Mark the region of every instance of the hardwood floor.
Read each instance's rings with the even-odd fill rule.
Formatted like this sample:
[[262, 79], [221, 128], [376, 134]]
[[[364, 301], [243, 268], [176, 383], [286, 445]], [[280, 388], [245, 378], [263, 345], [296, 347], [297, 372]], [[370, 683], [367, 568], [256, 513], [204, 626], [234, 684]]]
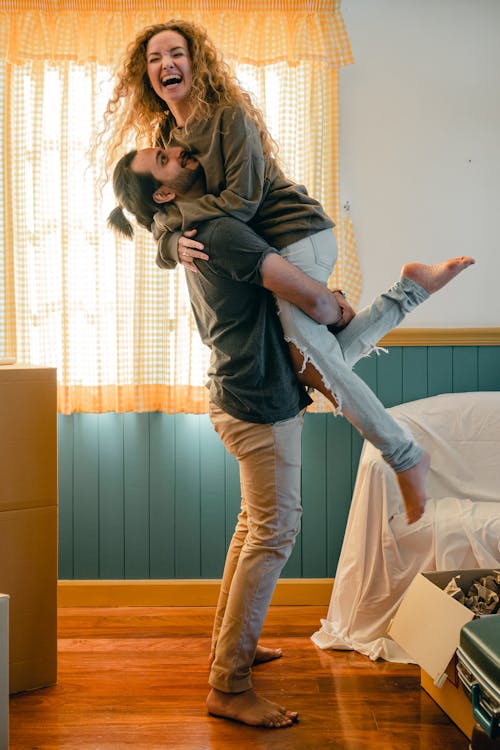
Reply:
[[343, 750], [467, 750], [468, 740], [420, 687], [417, 666], [374, 662], [354, 652], [320, 651], [308, 638], [325, 614], [325, 607], [274, 606], [269, 612], [262, 640], [265, 645], [280, 645], [285, 651], [283, 659], [254, 668], [255, 690], [301, 713], [299, 723], [290, 728], [278, 730], [253, 728], [209, 716], [204, 708], [207, 689], [209, 638], [214, 610], [210, 608], [108, 608], [60, 609], [59, 614], [59, 678], [56, 686], [10, 698], [10, 750], [166, 750], [247, 750], [322, 750], [328, 748]]

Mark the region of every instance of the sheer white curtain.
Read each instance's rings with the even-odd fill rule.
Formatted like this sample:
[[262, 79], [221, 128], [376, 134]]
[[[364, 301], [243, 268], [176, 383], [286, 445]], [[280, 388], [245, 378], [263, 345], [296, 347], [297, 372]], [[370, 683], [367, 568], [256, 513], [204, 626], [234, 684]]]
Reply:
[[[117, 239], [106, 227], [105, 218], [114, 204], [109, 188], [99, 193], [100, 164], [89, 161], [88, 152], [96, 136], [110, 91], [116, 57], [141, 28], [157, 20], [183, 15], [203, 23], [236, 70], [242, 85], [254, 94], [278, 143], [286, 171], [322, 201], [329, 214], [339, 222], [337, 86], [339, 65], [350, 61], [350, 50], [341, 21], [339, 3], [310, 2], [202, 3], [197, 11], [175, 8], [157, 13], [145, 2], [146, 12], [130, 11], [117, 0], [104, 3], [99, 11], [84, 3], [58, 2], [57, 8], [74, 7], [71, 20], [64, 12], [37, 12], [28, 0], [8, 5], [19, 10], [1, 17], [8, 22], [0, 33], [0, 134], [3, 150], [0, 197], [3, 207], [0, 234], [3, 255], [0, 264], [0, 354], [14, 354], [19, 361], [58, 368], [59, 411], [205, 411], [207, 403], [204, 385], [209, 353], [200, 344], [190, 313], [182, 270], [163, 272], [154, 265], [155, 247], [149, 232], [139, 230], [133, 243]], [[241, 41], [244, 28], [249, 48], [235, 44], [235, 32]], [[274, 39], [270, 42], [269, 14], [274, 18]], [[103, 37], [102, 23], [115, 33]], [[49, 9], [57, 3], [46, 0]]]

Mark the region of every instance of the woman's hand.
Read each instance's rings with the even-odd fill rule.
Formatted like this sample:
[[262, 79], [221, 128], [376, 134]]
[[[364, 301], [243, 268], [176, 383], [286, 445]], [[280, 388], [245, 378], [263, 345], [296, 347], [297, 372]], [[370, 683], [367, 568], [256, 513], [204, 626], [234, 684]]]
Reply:
[[179, 262], [186, 268], [193, 272], [198, 272], [193, 260], [195, 257], [203, 260], [208, 260], [209, 256], [204, 252], [204, 245], [192, 238], [197, 234], [197, 230], [193, 229], [185, 232], [179, 239], [177, 249]]
[[340, 289], [336, 289], [331, 291], [335, 297], [340, 308], [341, 314], [341, 318], [335, 323], [327, 326], [330, 332], [334, 334], [344, 329], [348, 324], [356, 315], [355, 311], [347, 300], [344, 292]]

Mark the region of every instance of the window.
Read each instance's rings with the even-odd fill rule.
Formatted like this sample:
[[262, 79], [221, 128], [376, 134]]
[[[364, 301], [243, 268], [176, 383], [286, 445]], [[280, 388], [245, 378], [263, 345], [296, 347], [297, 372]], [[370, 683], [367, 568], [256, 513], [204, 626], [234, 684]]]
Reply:
[[[156, 268], [153, 238], [145, 230], [138, 230], [133, 243], [117, 239], [106, 227], [106, 217], [115, 203], [109, 185], [102, 194], [97, 189], [99, 165], [89, 163], [87, 154], [97, 131], [111, 90], [113, 66], [91, 53], [88, 60], [72, 60], [70, 55], [28, 49], [13, 63], [0, 56], [0, 138], [4, 148], [0, 199], [4, 208], [0, 225], [0, 241], [5, 253], [0, 268], [0, 311], [0, 355], [15, 353], [19, 362], [58, 367], [59, 411], [205, 411], [208, 352], [201, 344], [192, 319], [182, 269], [168, 272]], [[338, 154], [335, 118], [338, 66], [302, 54], [292, 66], [286, 56], [235, 65], [241, 84], [253, 93], [280, 148], [280, 156], [288, 174], [308, 188], [338, 222]], [[63, 33], [64, 20], [60, 12], [51, 19], [36, 15], [36, 23], [56, 24], [61, 41], [74, 34], [73, 43], [83, 44], [78, 23]], [[131, 39], [148, 21], [141, 17], [126, 36]], [[32, 32], [29, 38], [41, 45], [51, 35]], [[123, 37], [117, 33], [115, 47], [123, 52]], [[106, 19], [92, 17], [100, 32]], [[89, 34], [88, 47], [98, 42]], [[18, 14], [10, 23], [23, 23]]]

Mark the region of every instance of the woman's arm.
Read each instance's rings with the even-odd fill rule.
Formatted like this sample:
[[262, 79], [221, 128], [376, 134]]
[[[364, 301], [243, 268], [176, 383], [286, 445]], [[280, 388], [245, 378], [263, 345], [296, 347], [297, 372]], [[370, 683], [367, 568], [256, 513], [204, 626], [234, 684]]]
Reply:
[[156, 262], [159, 267], [169, 270], [175, 268], [178, 262], [193, 272], [198, 272], [192, 260], [196, 258], [207, 260], [208, 256], [203, 250], [203, 244], [195, 240], [196, 230], [185, 232], [183, 236], [174, 228], [180, 224], [176, 219], [176, 212], [170, 212], [165, 205], [166, 210], [158, 211], [155, 215], [151, 229], [153, 236], [157, 243], [157, 253]]

